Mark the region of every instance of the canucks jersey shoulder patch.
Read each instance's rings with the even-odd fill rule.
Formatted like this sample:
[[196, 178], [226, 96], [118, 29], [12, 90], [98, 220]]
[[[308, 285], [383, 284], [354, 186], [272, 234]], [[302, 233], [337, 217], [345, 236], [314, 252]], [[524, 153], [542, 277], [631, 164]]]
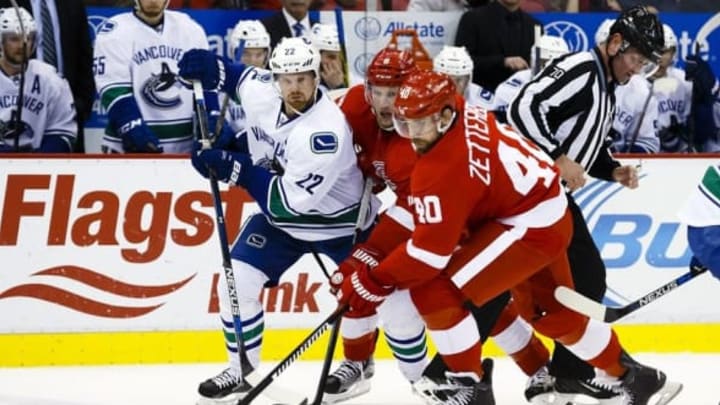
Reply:
[[337, 137], [334, 133], [328, 132], [321, 132], [312, 134], [310, 138], [311, 148], [312, 152], [318, 154], [333, 153], [337, 151], [338, 147], [338, 141]]

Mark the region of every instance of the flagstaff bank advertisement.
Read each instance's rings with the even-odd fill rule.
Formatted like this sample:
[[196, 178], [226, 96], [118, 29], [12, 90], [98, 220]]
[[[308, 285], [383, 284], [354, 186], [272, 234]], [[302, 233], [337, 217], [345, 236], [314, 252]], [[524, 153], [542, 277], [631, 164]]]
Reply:
[[[215, 290], [219, 277], [223, 277], [212, 201], [207, 181], [198, 176], [185, 158], [136, 159], [112, 157], [98, 158], [8, 158], [0, 160], [0, 252], [2, 272], [0, 279], [0, 333], [71, 332], [154, 330], [206, 330], [216, 328], [218, 306]], [[622, 306], [686, 272], [690, 257], [684, 228], [675, 215], [714, 159], [661, 158], [627, 161], [642, 164], [640, 187], [633, 191], [605, 181], [591, 181], [575, 194], [608, 268], [608, 303]], [[329, 294], [325, 277], [311, 257], [304, 258], [285, 274], [279, 287], [263, 292], [267, 329], [314, 328], [335, 306], [335, 299]], [[720, 282], [706, 274], [628, 317], [627, 323], [719, 323]], [[258, 210], [255, 204], [239, 187], [222, 193], [230, 241], [234, 239], [243, 220]], [[329, 269], [335, 267], [326, 259]]]

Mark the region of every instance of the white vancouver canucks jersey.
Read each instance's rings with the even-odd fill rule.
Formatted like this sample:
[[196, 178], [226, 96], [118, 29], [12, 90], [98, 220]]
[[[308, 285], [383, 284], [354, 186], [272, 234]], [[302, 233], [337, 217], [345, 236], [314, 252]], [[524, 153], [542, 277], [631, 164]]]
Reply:
[[467, 105], [474, 106], [480, 106], [487, 110], [492, 110], [494, 103], [494, 93], [474, 83], [470, 82], [467, 87], [465, 91], [464, 97]]
[[[303, 240], [323, 240], [350, 235], [354, 232], [360, 209], [360, 202], [363, 191], [363, 176], [357, 166], [351, 131], [340, 108], [323, 94], [318, 94], [315, 104], [298, 116], [289, 119], [282, 111], [282, 101], [272, 82], [270, 71], [249, 67], [243, 74], [237, 88], [237, 95], [246, 114], [246, 128], [250, 153], [255, 164], [275, 168], [281, 175], [273, 178], [268, 195], [267, 209], [270, 213], [269, 220], [294, 237]], [[373, 196], [363, 229], [369, 226], [379, 205]]]
[[[163, 23], [158, 27], [150, 27], [131, 12], [120, 14], [109, 19], [99, 29], [95, 44], [94, 55], [95, 78], [102, 106], [106, 111], [116, 102], [125, 97], [134, 97], [144, 120], [158, 138], [165, 153], [186, 153], [191, 150], [193, 138], [192, 130], [193, 108], [192, 91], [182, 86], [177, 77], [179, 61], [185, 51], [195, 48], [209, 49], [207, 39], [202, 27], [184, 13], [166, 10]], [[123, 152], [121, 139], [113, 128], [108, 127], [103, 138], [103, 145], [118, 152]]]
[[526, 69], [516, 72], [505, 81], [498, 85], [495, 91], [491, 110], [496, 111], [506, 111], [507, 108], [520, 91], [525, 84], [531, 80], [532, 76], [532, 69]]
[[[660, 148], [660, 141], [657, 135], [656, 125], [658, 117], [658, 103], [656, 98], [652, 95], [649, 82], [641, 75], [633, 75], [627, 84], [618, 86], [615, 88], [616, 106], [613, 124], [613, 128], [621, 136], [613, 140], [613, 150], [620, 152], [627, 152], [633, 137], [638, 133], [633, 144], [642, 147], [649, 152], [656, 153]], [[644, 107], [646, 111], [643, 116]], [[645, 101], [648, 106], [645, 108]]]
[[662, 80], [675, 81], [674, 85], [654, 86], [653, 90], [658, 103], [658, 129], [667, 128], [672, 125], [673, 121], [680, 124], [685, 124], [689, 116], [692, 98], [692, 83], [685, 80], [685, 72], [681, 69], [674, 67], [670, 67], [667, 71], [667, 75], [663, 78], [656, 80]]
[[[77, 134], [76, 113], [70, 88], [68, 82], [58, 74], [54, 67], [36, 59], [30, 59], [26, 70], [23, 97], [23, 107], [21, 117], [23, 124], [24, 130], [20, 135], [19, 144], [21, 151], [27, 151], [34, 150], [40, 147], [44, 135], [58, 135], [66, 139], [72, 149]], [[11, 122], [17, 109], [20, 75], [9, 77], [0, 71], [0, 126], [4, 126]], [[6, 139], [10, 146], [14, 146], [14, 139]]]

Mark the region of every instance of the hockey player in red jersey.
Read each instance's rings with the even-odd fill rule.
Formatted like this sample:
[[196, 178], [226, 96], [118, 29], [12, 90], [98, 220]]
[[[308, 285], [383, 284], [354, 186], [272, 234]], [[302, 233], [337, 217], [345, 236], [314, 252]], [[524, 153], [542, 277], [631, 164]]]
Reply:
[[[409, 140], [400, 137], [394, 132], [392, 120], [393, 103], [397, 90], [405, 77], [418, 68], [410, 52], [384, 48], [376, 55], [367, 68], [366, 83], [352, 87], [340, 101], [340, 105], [353, 131], [353, 138], [358, 154], [358, 163], [365, 176], [373, 179], [376, 192], [387, 186], [391, 188], [398, 197], [394, 205], [383, 213], [369, 238], [363, 243], [355, 246], [350, 256], [340, 266], [331, 279], [331, 284], [338, 288], [345, 273], [351, 273], [353, 268], [348, 262], [378, 261], [396, 246], [409, 237], [413, 227], [412, 212], [407, 202], [410, 176], [416, 157]], [[378, 317], [382, 320], [385, 338], [405, 377], [412, 383], [419, 380], [427, 362], [427, 349], [424, 323], [411, 301], [408, 291], [398, 291], [389, 296], [387, 302], [375, 311], [347, 316], [341, 324], [345, 359], [329, 377], [325, 388], [324, 401], [331, 403], [340, 402], [368, 392], [370, 388], [370, 379], [374, 373], [373, 354], [377, 337]]]
[[[360, 166], [365, 176], [373, 178], [377, 190], [388, 186], [396, 195], [396, 201], [379, 217], [379, 221], [368, 240], [356, 247], [350, 257], [342, 263], [333, 279], [337, 288], [344, 275], [348, 275], [354, 271], [357, 262], [379, 261], [397, 246], [409, 238], [414, 227], [410, 202], [410, 176], [417, 157], [410, 141], [395, 132], [392, 119], [393, 104], [402, 80], [418, 69], [410, 52], [387, 48], [380, 51], [368, 65], [366, 84], [352, 87], [339, 103], [352, 129]], [[380, 307], [380, 316], [383, 320], [385, 336], [403, 373], [410, 382], [414, 382], [415, 393], [427, 400], [437, 400], [446, 397], [444, 371], [446, 367], [438, 355], [426, 369], [424, 326], [409, 298], [407, 291], [403, 290], [393, 295], [392, 302]], [[369, 380], [373, 372], [372, 356], [377, 335], [377, 315], [373, 312], [350, 317], [342, 323], [344, 351], [347, 358], [329, 378], [324, 399], [328, 401], [339, 402], [369, 391]], [[508, 294], [503, 294], [481, 308], [473, 308], [479, 332], [484, 339], [492, 333], [496, 343], [530, 376], [549, 361], [549, 353], [525, 322], [519, 318], [512, 304], [506, 308], [498, 320], [499, 313], [508, 303]]]
[[414, 207], [414, 229], [410, 238], [398, 246], [378, 264], [365, 262], [357, 265], [357, 270], [343, 281], [338, 297], [341, 304], [349, 304], [352, 316], [371, 312], [391, 293], [399, 288], [409, 288], [412, 299], [423, 318], [439, 352], [450, 369], [448, 379], [461, 388], [447, 402], [458, 404], [495, 404], [491, 383], [483, 374], [480, 337], [477, 328], [463, 302], [469, 299], [477, 306], [506, 290], [510, 290], [519, 312], [537, 331], [564, 344], [579, 357], [600, 370], [597, 376], [627, 398], [625, 404], [645, 404], [653, 394], [660, 394], [659, 405], [669, 402], [680, 389], [680, 385], [668, 383], [663, 373], [635, 362], [624, 352], [614, 331], [607, 325], [584, 317], [564, 307], [554, 299], [553, 292], [558, 285], [573, 286], [566, 251], [572, 232], [572, 224], [557, 168], [549, 157], [507, 126], [496, 123], [493, 115], [480, 107], [465, 106], [456, 96], [453, 81], [446, 75], [425, 71], [413, 73], [400, 87], [395, 103], [394, 122], [398, 133], [409, 137], [419, 157], [413, 168], [409, 200]]

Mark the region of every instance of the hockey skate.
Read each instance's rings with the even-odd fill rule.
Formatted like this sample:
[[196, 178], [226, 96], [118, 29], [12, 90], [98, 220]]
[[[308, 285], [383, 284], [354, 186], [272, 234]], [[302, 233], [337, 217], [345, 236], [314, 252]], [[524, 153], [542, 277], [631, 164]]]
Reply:
[[549, 405], [555, 403], [555, 398], [554, 385], [555, 381], [554, 377], [550, 375], [547, 367], [543, 365], [536, 373], [529, 377], [524, 394], [528, 402], [535, 405]]
[[328, 404], [338, 403], [369, 392], [370, 388], [370, 379], [374, 374], [374, 361], [371, 357], [369, 360], [361, 362], [357, 361], [343, 360], [340, 365], [333, 373], [328, 376], [327, 382], [324, 390], [323, 403]]
[[493, 363], [492, 359], [485, 359], [482, 363], [484, 374], [482, 380], [478, 380], [477, 374], [465, 372], [460, 373], [446, 372], [449, 383], [456, 386], [455, 392], [450, 395], [442, 404], [449, 405], [495, 405], [494, 395], [492, 388], [492, 381]]
[[240, 399], [252, 388], [245, 380], [240, 378], [236, 372], [228, 368], [219, 374], [205, 381], [199, 385], [198, 390], [201, 398], [197, 401], [197, 405], [235, 404]]
[[594, 379], [585, 380], [581, 379], [565, 378], [555, 378], [555, 391], [557, 398], [556, 403], [564, 405], [568, 404], [577, 405], [623, 405], [623, 396], [621, 390], [611, 385], [606, 385], [601, 383]]
[[643, 365], [635, 361], [624, 352], [621, 361], [628, 369], [620, 380], [620, 386], [624, 395], [624, 400], [623, 405], [663, 405], [667, 404], [675, 398], [682, 389], [682, 384], [674, 382], [667, 381], [666, 375], [660, 371]]
[[421, 398], [425, 404], [432, 405], [437, 405], [445, 403], [451, 395], [453, 395], [458, 388], [457, 386], [449, 383], [446, 378], [433, 378], [429, 376], [423, 376], [412, 385], [412, 393]]

